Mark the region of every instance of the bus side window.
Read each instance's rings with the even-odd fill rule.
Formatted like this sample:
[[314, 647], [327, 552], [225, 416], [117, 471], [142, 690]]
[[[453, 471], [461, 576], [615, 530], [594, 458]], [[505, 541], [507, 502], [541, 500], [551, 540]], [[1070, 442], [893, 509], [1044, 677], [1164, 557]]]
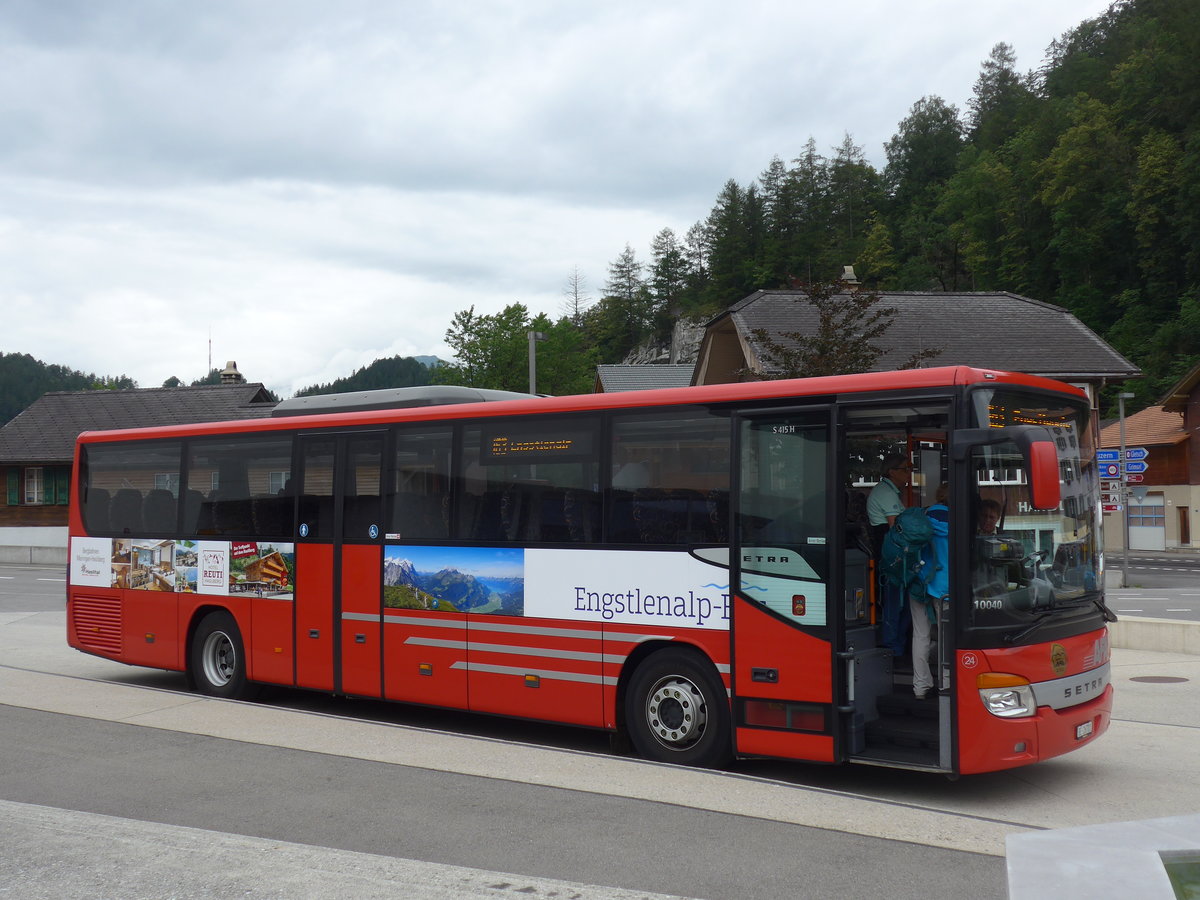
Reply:
[[728, 529], [730, 442], [728, 418], [711, 412], [686, 409], [668, 412], [622, 414], [613, 417], [612, 476], [609, 498], [608, 540], [615, 543], [681, 546], [721, 542]]
[[290, 476], [292, 445], [291, 439], [242, 435], [191, 443], [189, 448], [188, 481], [183, 494], [183, 528], [185, 534], [283, 537], [291, 534], [290, 500], [277, 498], [273, 485], [285, 483]]
[[411, 543], [429, 540], [446, 540], [450, 534], [450, 466], [453, 426], [429, 426], [424, 428], [402, 428], [397, 431], [393, 461], [391, 515], [389, 537]]
[[556, 544], [599, 540], [598, 449], [599, 420], [568, 416], [547, 416], [526, 420], [499, 421], [465, 431], [462, 452], [462, 490], [459, 503], [459, 532], [465, 539], [523, 544]]

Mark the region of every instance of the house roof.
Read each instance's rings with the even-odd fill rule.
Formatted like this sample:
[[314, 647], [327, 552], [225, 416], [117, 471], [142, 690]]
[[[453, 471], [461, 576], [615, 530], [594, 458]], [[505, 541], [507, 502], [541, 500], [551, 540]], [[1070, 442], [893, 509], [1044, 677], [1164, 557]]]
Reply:
[[[1127, 379], [1141, 376], [1141, 371], [1064, 308], [1007, 292], [882, 292], [883, 304], [898, 311], [885, 337], [887, 348], [874, 367], [877, 372], [902, 366], [919, 349], [939, 349], [943, 352], [925, 364], [929, 366], [966, 365], [975, 367], [1023, 372], [1061, 379]], [[761, 352], [751, 333], [762, 327], [777, 335], [786, 332], [814, 333], [819, 322], [816, 310], [799, 291], [758, 291], [738, 302], [709, 325], [728, 315], [757, 354]], [[777, 338], [785, 346], [788, 340]]]
[[646, 390], [661, 388], [690, 386], [694, 365], [690, 363], [681, 365], [663, 365], [659, 364], [645, 365], [619, 364], [597, 365], [597, 392], [612, 392]]
[[[1166, 445], [1177, 444], [1187, 439], [1188, 435], [1184, 429], [1184, 420], [1182, 414], [1160, 406], [1148, 408], [1125, 418], [1125, 446]], [[1100, 434], [1100, 447], [1105, 448], [1119, 448], [1121, 443], [1120, 424], [1118, 420], [1109, 424], [1102, 428]]]
[[1197, 364], [1181, 377], [1167, 392], [1161, 401], [1165, 409], [1175, 411], [1183, 411], [1186, 407], [1193, 391], [1200, 382], [1200, 364]]
[[275, 404], [262, 384], [245, 384], [104, 391], [51, 392], [45, 394], [0, 429], [0, 463], [64, 463], [73, 460], [75, 439], [83, 431], [116, 429], [267, 417]]

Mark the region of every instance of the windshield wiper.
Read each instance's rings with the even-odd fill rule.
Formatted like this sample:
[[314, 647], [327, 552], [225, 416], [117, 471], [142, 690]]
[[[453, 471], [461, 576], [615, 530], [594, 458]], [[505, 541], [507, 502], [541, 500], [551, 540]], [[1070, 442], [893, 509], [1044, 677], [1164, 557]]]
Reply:
[[1105, 603], [1101, 597], [1093, 597], [1092, 602], [1100, 612], [1105, 622], [1111, 623], [1118, 621], [1118, 616]]
[[1047, 611], [1037, 616], [1033, 622], [1018, 632], [1004, 636], [1002, 639], [1005, 644], [1013, 644], [1021, 640], [1040, 627], [1046, 620], [1054, 615], [1054, 611]]

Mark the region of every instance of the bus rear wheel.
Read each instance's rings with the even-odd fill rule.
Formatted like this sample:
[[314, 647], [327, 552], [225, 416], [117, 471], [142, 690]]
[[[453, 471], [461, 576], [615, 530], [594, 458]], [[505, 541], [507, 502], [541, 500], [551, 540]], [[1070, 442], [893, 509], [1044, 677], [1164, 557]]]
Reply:
[[235, 619], [226, 611], [215, 611], [206, 615], [195, 629], [189, 649], [189, 672], [197, 690], [202, 694], [229, 699], [249, 699], [254, 692], [246, 677], [244, 646]]
[[672, 648], [654, 653], [635, 670], [627, 690], [625, 706], [626, 724], [632, 744], [639, 755], [652, 760], [704, 767], [719, 767], [731, 759], [730, 716], [725, 688], [715, 670], [699, 655], [690, 651]]

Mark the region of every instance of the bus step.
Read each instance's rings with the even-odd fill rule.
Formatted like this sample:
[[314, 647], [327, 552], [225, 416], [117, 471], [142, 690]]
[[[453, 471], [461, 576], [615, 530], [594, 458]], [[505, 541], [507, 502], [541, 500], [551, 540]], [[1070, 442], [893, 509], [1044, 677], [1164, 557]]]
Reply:
[[877, 710], [881, 716], [890, 717], [899, 717], [910, 716], [919, 719], [936, 721], [938, 717], [938, 705], [936, 696], [933, 692], [923, 700], [918, 700], [909, 690], [879, 697], [876, 704]]
[[938, 745], [937, 722], [909, 716], [883, 716], [866, 726], [866, 737], [868, 745], [887, 744], [902, 747], [914, 747], [936, 749]]

